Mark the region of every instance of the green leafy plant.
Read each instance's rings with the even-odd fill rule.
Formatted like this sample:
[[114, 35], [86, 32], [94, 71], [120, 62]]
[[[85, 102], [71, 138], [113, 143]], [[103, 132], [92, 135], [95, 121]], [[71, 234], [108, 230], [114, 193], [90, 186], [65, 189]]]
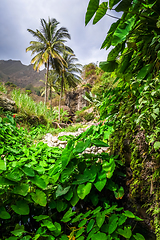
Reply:
[[[17, 128], [14, 119], [1, 119], [1, 136], [5, 136], [5, 143], [4, 147], [0, 149], [1, 153], [0, 168], [0, 190], [1, 198], [0, 209], [1, 239], [54, 239], [58, 238], [62, 240], [73, 239], [119, 239], [120, 235], [127, 239], [144, 239], [140, 233], [132, 234], [131, 227], [127, 219], [142, 221], [131, 212], [124, 209], [120, 206], [118, 201], [124, 197], [124, 190], [118, 179], [121, 162], [117, 160], [117, 156], [111, 156], [106, 152], [99, 154], [88, 154], [84, 153], [85, 149], [91, 146], [108, 147], [107, 140], [111, 132], [113, 131], [112, 124], [100, 124], [92, 127], [74, 139], [70, 139], [65, 149], [51, 148], [41, 142], [37, 144], [33, 144], [25, 138], [26, 134], [23, 130]], [[14, 146], [13, 141], [14, 138], [19, 147]]]

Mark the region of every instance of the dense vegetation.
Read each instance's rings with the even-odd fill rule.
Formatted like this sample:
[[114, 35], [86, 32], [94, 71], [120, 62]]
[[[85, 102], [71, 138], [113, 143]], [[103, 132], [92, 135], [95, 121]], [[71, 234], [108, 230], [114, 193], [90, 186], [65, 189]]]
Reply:
[[[0, 166], [0, 190], [1, 198], [0, 209], [1, 239], [16, 240], [39, 239], [82, 240], [86, 239], [97, 240], [101, 239], [108, 240], [128, 239], [133, 240], [140, 240], [149, 239], [147, 235], [137, 228], [137, 223], [140, 227], [145, 211], [145, 220], [150, 230], [154, 230], [157, 239], [160, 239], [159, 214], [159, 182], [160, 172], [159, 168], [160, 146], [160, 139], [159, 134], [160, 130], [159, 107], [160, 103], [159, 56], [160, 47], [159, 42], [160, 20], [158, 2], [150, 0], [142, 1], [113, 0], [106, 2], [99, 4], [99, 0], [90, 0], [86, 15], [86, 24], [94, 17], [93, 24], [97, 22], [106, 14], [108, 9], [123, 12], [122, 17], [112, 25], [102, 46], [106, 48], [113, 47], [108, 56], [107, 61], [100, 64], [102, 70], [92, 64], [85, 66], [85, 72], [86, 78], [94, 74], [98, 76], [94, 87], [88, 85], [91, 91], [85, 96], [95, 108], [100, 116], [101, 122], [75, 138], [69, 137], [67, 147], [63, 149], [55, 147], [51, 148], [41, 142], [35, 142], [36, 128], [29, 133], [25, 130], [17, 127], [16, 121], [12, 117], [0, 118], [0, 136], [1, 146], [0, 151], [1, 155]], [[100, 147], [105, 149], [102, 153], [88, 154], [83, 151], [92, 146]]]
[[129, 187], [129, 199], [138, 212], [139, 204], [147, 216], [150, 227], [155, 229], [157, 239], [160, 239], [160, 233], [159, 222], [160, 218], [159, 211], [159, 149], [160, 145], [159, 132], [159, 72], [160, 60], [159, 56], [160, 48], [159, 42], [160, 30], [160, 22], [159, 2], [150, 0], [142, 1], [125, 1], [127, 0], [103, 2], [100, 5], [98, 0], [90, 0], [86, 15], [86, 25], [94, 15], [93, 24], [97, 23], [103, 16], [108, 15], [108, 10], [118, 12], [122, 12], [122, 17], [112, 24], [105, 40], [101, 47], [107, 49], [112, 46], [106, 62], [101, 62], [100, 67], [107, 72], [115, 72], [117, 77], [115, 80], [118, 84], [116, 88], [112, 88], [105, 92], [103, 102], [100, 107], [101, 119], [105, 119], [113, 122], [114, 132], [110, 140], [112, 153], [118, 153], [121, 159], [125, 163], [126, 169], [130, 169], [130, 173], [127, 173], [127, 184]]
[[83, 153], [86, 148], [93, 145], [101, 147], [108, 147], [107, 140], [112, 130], [112, 126], [107, 124], [100, 124], [97, 126], [93, 126], [76, 138], [69, 141], [67, 147], [63, 150], [55, 147], [51, 148], [40, 142], [34, 145], [31, 140], [32, 136], [22, 129], [18, 129], [13, 118], [8, 117], [1, 119], [1, 143], [4, 146], [0, 149], [1, 153], [0, 168], [1, 173], [0, 180], [1, 190], [0, 188], [1, 198], [0, 208], [1, 228], [1, 238], [10, 240], [23, 239], [99, 239], [117, 239], [121, 236], [127, 239], [133, 236], [133, 239], [144, 239], [140, 233], [132, 233], [131, 229], [135, 221], [142, 221], [130, 211], [124, 211], [121, 200], [124, 195], [124, 175], [121, 161], [117, 160], [117, 156], [111, 156], [106, 152], [99, 154], [87, 154]]

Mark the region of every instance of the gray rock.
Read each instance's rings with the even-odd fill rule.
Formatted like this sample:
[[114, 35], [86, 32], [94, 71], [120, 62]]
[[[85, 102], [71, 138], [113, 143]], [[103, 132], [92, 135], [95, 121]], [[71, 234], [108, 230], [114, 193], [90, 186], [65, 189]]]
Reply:
[[14, 113], [18, 112], [17, 111], [17, 107], [15, 103], [15, 102], [4, 96], [0, 96], [0, 107], [3, 108], [4, 111], [10, 111]]

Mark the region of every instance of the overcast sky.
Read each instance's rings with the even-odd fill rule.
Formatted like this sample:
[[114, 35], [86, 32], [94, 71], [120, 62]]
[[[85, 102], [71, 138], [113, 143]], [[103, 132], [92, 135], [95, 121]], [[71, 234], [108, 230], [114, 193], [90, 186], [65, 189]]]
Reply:
[[29, 65], [31, 60], [31, 51], [26, 53], [25, 49], [30, 45], [29, 42], [34, 39], [31, 34], [27, 30], [28, 28], [34, 30], [41, 28], [40, 19], [43, 18], [47, 21], [48, 17], [53, 18], [60, 22], [59, 27], [66, 27], [71, 35], [71, 40], [68, 40], [67, 45], [71, 47], [74, 51], [76, 56], [81, 64], [87, 64], [91, 62], [98, 63], [107, 59], [107, 50], [100, 50], [101, 45], [104, 40], [111, 25], [116, 19], [111, 18], [106, 16], [102, 19], [95, 25], [92, 25], [90, 22], [85, 28], [85, 15], [87, 8], [89, 0], [0, 0], [0, 35], [1, 33], [0, 42], [0, 60], [20, 60], [24, 65]]

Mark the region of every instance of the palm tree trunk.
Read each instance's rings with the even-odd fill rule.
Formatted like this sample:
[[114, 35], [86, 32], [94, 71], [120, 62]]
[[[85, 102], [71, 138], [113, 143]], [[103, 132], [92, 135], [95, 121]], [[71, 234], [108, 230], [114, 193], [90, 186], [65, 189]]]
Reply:
[[63, 91], [63, 78], [62, 76], [61, 85], [61, 89], [59, 103], [59, 121], [60, 123], [60, 119], [61, 115], [60, 117], [61, 104], [62, 97]]
[[52, 86], [50, 84], [50, 108], [52, 112]]
[[45, 98], [44, 103], [46, 106], [47, 102], [47, 92], [48, 82], [48, 78], [49, 64], [49, 59], [48, 57], [47, 68], [46, 76], [45, 89]]

